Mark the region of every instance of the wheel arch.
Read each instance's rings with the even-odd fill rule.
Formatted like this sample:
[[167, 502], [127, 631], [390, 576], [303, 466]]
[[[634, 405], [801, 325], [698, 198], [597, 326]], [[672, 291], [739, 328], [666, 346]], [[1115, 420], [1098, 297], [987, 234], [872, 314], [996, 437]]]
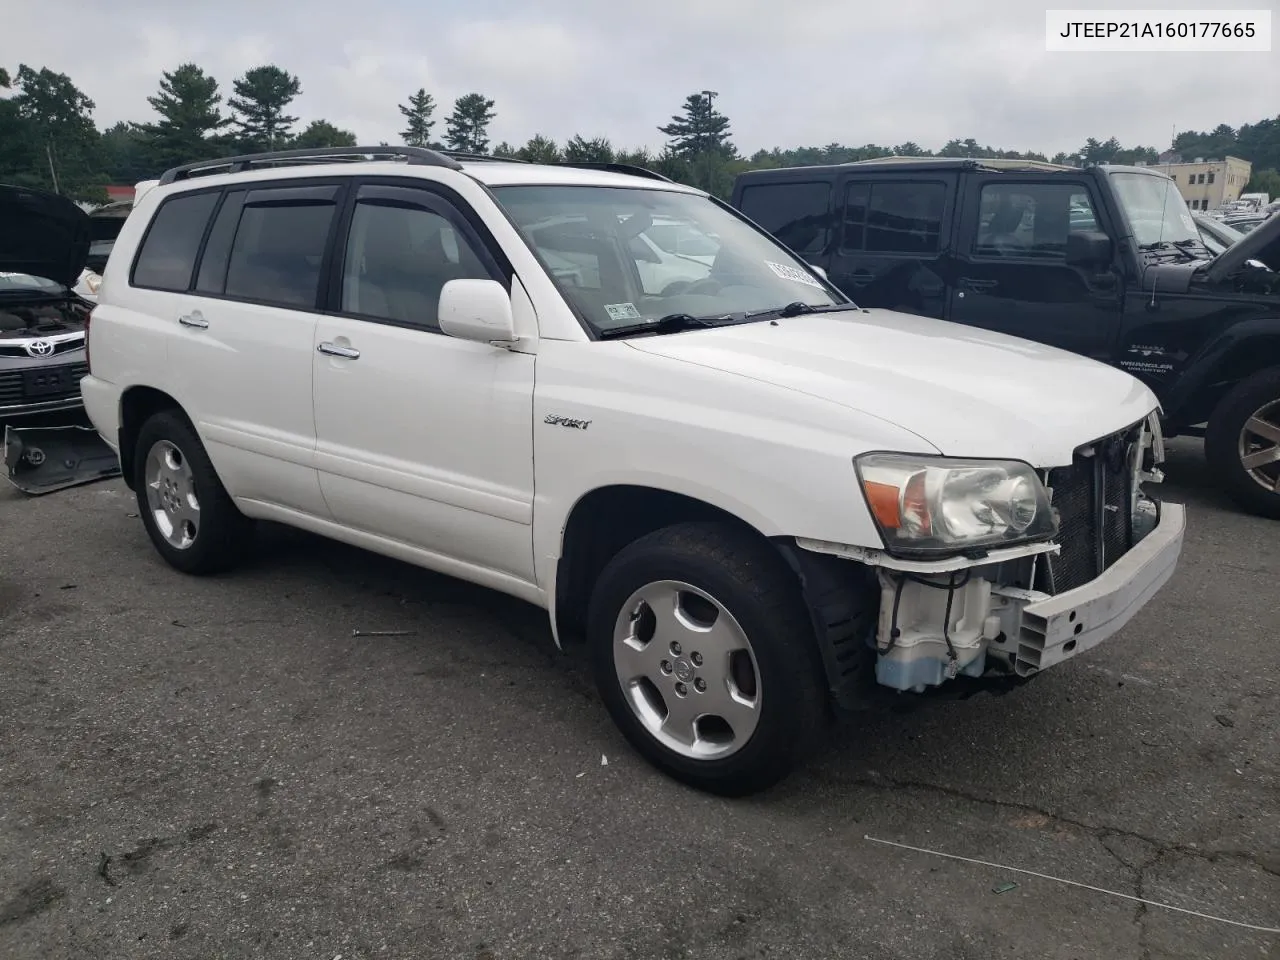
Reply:
[[165, 410], [174, 410], [190, 422], [179, 402], [169, 394], [154, 387], [139, 385], [127, 388], [121, 396], [120, 405], [118, 445], [123, 480], [130, 489], [134, 489], [135, 458], [137, 439], [143, 424], [153, 415]]
[[879, 593], [873, 571], [857, 563], [800, 549], [792, 537], [770, 536], [731, 511], [694, 496], [643, 485], [617, 484], [597, 488], [581, 496], [571, 509], [564, 524], [550, 607], [556, 636], [563, 647], [585, 641], [585, 613], [598, 576], [610, 560], [627, 545], [657, 529], [679, 523], [699, 521], [724, 522], [776, 548], [792, 575], [812, 621], [813, 634], [805, 639], [818, 645], [833, 702], [839, 707], [853, 710], [860, 698], [858, 693], [867, 661], [862, 642], [875, 627]]
[[1178, 426], [1188, 426], [1206, 421], [1223, 398], [1238, 384], [1264, 370], [1280, 366], [1280, 316], [1244, 322], [1225, 331], [1202, 351], [1190, 364], [1165, 404], [1166, 416]]

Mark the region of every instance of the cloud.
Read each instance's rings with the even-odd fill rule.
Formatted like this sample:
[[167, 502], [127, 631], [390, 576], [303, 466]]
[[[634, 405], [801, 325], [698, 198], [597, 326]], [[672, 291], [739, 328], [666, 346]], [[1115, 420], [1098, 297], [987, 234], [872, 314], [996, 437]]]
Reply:
[[[1002, 147], [1052, 152], [1075, 149], [1089, 136], [1164, 147], [1177, 129], [1208, 129], [1224, 121], [1234, 126], [1276, 114], [1275, 90], [1280, 88], [1280, 54], [1048, 54], [1044, 49], [1044, 9], [1018, 0], [897, 0], [889, 4], [856, 4], [843, 0], [650, 0], [633, 4], [546, 0], [535, 6], [510, 0], [366, 0], [356, 5], [327, 0], [301, 5], [274, 0], [219, 0], [217, 4], [188, 6], [155, 0], [115, 0], [110, 36], [77, 0], [47, 0], [5, 12], [5, 52], [11, 72], [21, 62], [66, 72], [96, 103], [98, 124], [151, 118], [146, 97], [155, 93], [161, 71], [193, 60], [218, 78], [226, 95], [234, 78], [253, 66], [272, 61], [301, 77], [302, 93], [291, 109], [305, 123], [320, 117], [356, 132], [362, 141], [396, 141], [403, 123], [396, 106], [421, 86], [437, 98], [437, 134], [456, 97], [475, 90], [495, 100], [497, 113], [490, 139], [521, 143], [538, 132], [562, 141], [575, 133], [608, 137], [619, 145], [660, 145], [664, 125], [691, 91], [716, 90], [740, 150], [838, 142], [892, 144], [910, 140], [933, 148], [956, 136]], [[78, 30], [50, 30], [49, 23], [80, 25]]]

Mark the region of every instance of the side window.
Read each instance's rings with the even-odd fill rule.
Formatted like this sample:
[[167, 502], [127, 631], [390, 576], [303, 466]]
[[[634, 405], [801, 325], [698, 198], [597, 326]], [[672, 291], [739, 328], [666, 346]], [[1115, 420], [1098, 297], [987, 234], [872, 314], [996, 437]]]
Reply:
[[879, 183], [853, 182], [846, 188], [841, 246], [842, 251], [923, 255], [936, 254], [940, 248], [942, 221], [947, 189], [945, 184], [934, 182], [893, 182]]
[[343, 267], [342, 310], [347, 313], [430, 329], [438, 329], [438, 303], [444, 284], [453, 279], [492, 279], [492, 275], [469, 238], [444, 213], [383, 196], [390, 193], [410, 195], [418, 192], [408, 189], [374, 190], [372, 194], [359, 197], [352, 214]]
[[187, 291], [191, 282], [199, 249], [208, 220], [219, 197], [218, 191], [176, 196], [163, 202], [151, 223], [133, 268], [132, 282], [134, 286], [179, 292]]
[[979, 221], [973, 251], [977, 256], [1012, 257], [1045, 260], [1064, 259], [1067, 235], [1074, 231], [1098, 229], [1097, 214], [1087, 191], [1079, 185], [1063, 183], [988, 183], [982, 187]]
[[765, 184], [743, 188], [740, 204], [741, 211], [794, 251], [801, 254], [817, 254], [826, 250], [830, 233], [830, 213], [831, 185], [826, 182]]
[[[225, 290], [227, 296], [292, 308], [312, 308], [316, 306], [320, 279], [321, 263], [336, 210], [333, 198], [338, 188], [300, 188], [296, 190], [285, 189], [254, 191], [245, 198], [227, 263]], [[330, 193], [329, 199], [318, 199], [316, 194]]]

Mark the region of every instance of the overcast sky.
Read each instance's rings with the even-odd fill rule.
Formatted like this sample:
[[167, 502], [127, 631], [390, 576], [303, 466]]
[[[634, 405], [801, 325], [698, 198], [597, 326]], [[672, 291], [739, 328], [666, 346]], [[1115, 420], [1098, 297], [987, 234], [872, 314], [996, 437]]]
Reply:
[[[1166, 148], [1174, 129], [1206, 129], [1224, 121], [1234, 126], [1280, 114], [1280, 41], [1270, 53], [1049, 54], [1044, 51], [1044, 6], [1020, 0], [897, 0], [887, 3], [847, 0], [541, 0], [537, 4], [512, 0], [217, 0], [207, 3], [116, 0], [106, 6], [75, 0], [7, 0], [0, 23], [0, 63], [14, 71], [20, 62], [66, 72], [96, 103], [97, 124], [154, 118], [144, 98], [154, 93], [162, 71], [191, 60], [215, 75], [228, 94], [234, 78], [253, 66], [274, 62], [300, 77], [302, 92], [293, 109], [303, 122], [321, 117], [355, 132], [362, 142], [398, 141], [403, 126], [396, 105], [421, 86], [437, 97], [439, 127], [458, 95], [475, 90], [497, 101], [490, 139], [521, 144], [537, 132], [561, 141], [573, 134], [608, 137], [618, 146], [661, 145], [658, 131], [691, 91], [716, 90], [739, 149], [749, 154], [760, 147], [915, 141], [932, 149], [957, 136], [1008, 149], [1073, 150], [1091, 136]], [[1249, 0], [1231, 5], [1275, 10], [1280, 0]], [[1163, 8], [1216, 6], [1164, 0]], [[1092, 7], [1130, 7], [1096, 0]]]

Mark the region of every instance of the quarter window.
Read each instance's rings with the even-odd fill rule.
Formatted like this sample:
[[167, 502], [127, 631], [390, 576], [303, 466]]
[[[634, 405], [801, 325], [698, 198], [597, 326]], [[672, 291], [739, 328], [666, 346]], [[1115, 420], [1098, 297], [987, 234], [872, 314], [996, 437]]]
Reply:
[[1071, 232], [1098, 229], [1096, 212], [1087, 192], [1080, 186], [1066, 183], [1010, 184], [986, 184], [982, 189], [979, 222], [973, 253], [980, 256], [1040, 259], [1061, 259], [1065, 257], [1067, 235]]
[[445, 284], [452, 279], [491, 279], [491, 275], [470, 240], [442, 213], [381, 198], [361, 198], [354, 209], [347, 242], [343, 273], [342, 302], [343, 312], [430, 329], [438, 329], [438, 309], [440, 294]]
[[849, 252], [888, 253], [922, 255], [936, 254], [940, 248], [942, 220], [947, 188], [943, 183], [927, 182], [855, 183], [848, 184], [845, 197], [841, 251]]
[[746, 216], [757, 223], [792, 250], [801, 254], [819, 254], [826, 250], [830, 234], [830, 184], [823, 182], [782, 183], [747, 186], [742, 193], [739, 207]]
[[217, 191], [171, 197], [163, 202], [149, 228], [133, 270], [132, 283], [136, 286], [184, 293], [189, 288], [197, 256], [206, 225], [219, 196]]

